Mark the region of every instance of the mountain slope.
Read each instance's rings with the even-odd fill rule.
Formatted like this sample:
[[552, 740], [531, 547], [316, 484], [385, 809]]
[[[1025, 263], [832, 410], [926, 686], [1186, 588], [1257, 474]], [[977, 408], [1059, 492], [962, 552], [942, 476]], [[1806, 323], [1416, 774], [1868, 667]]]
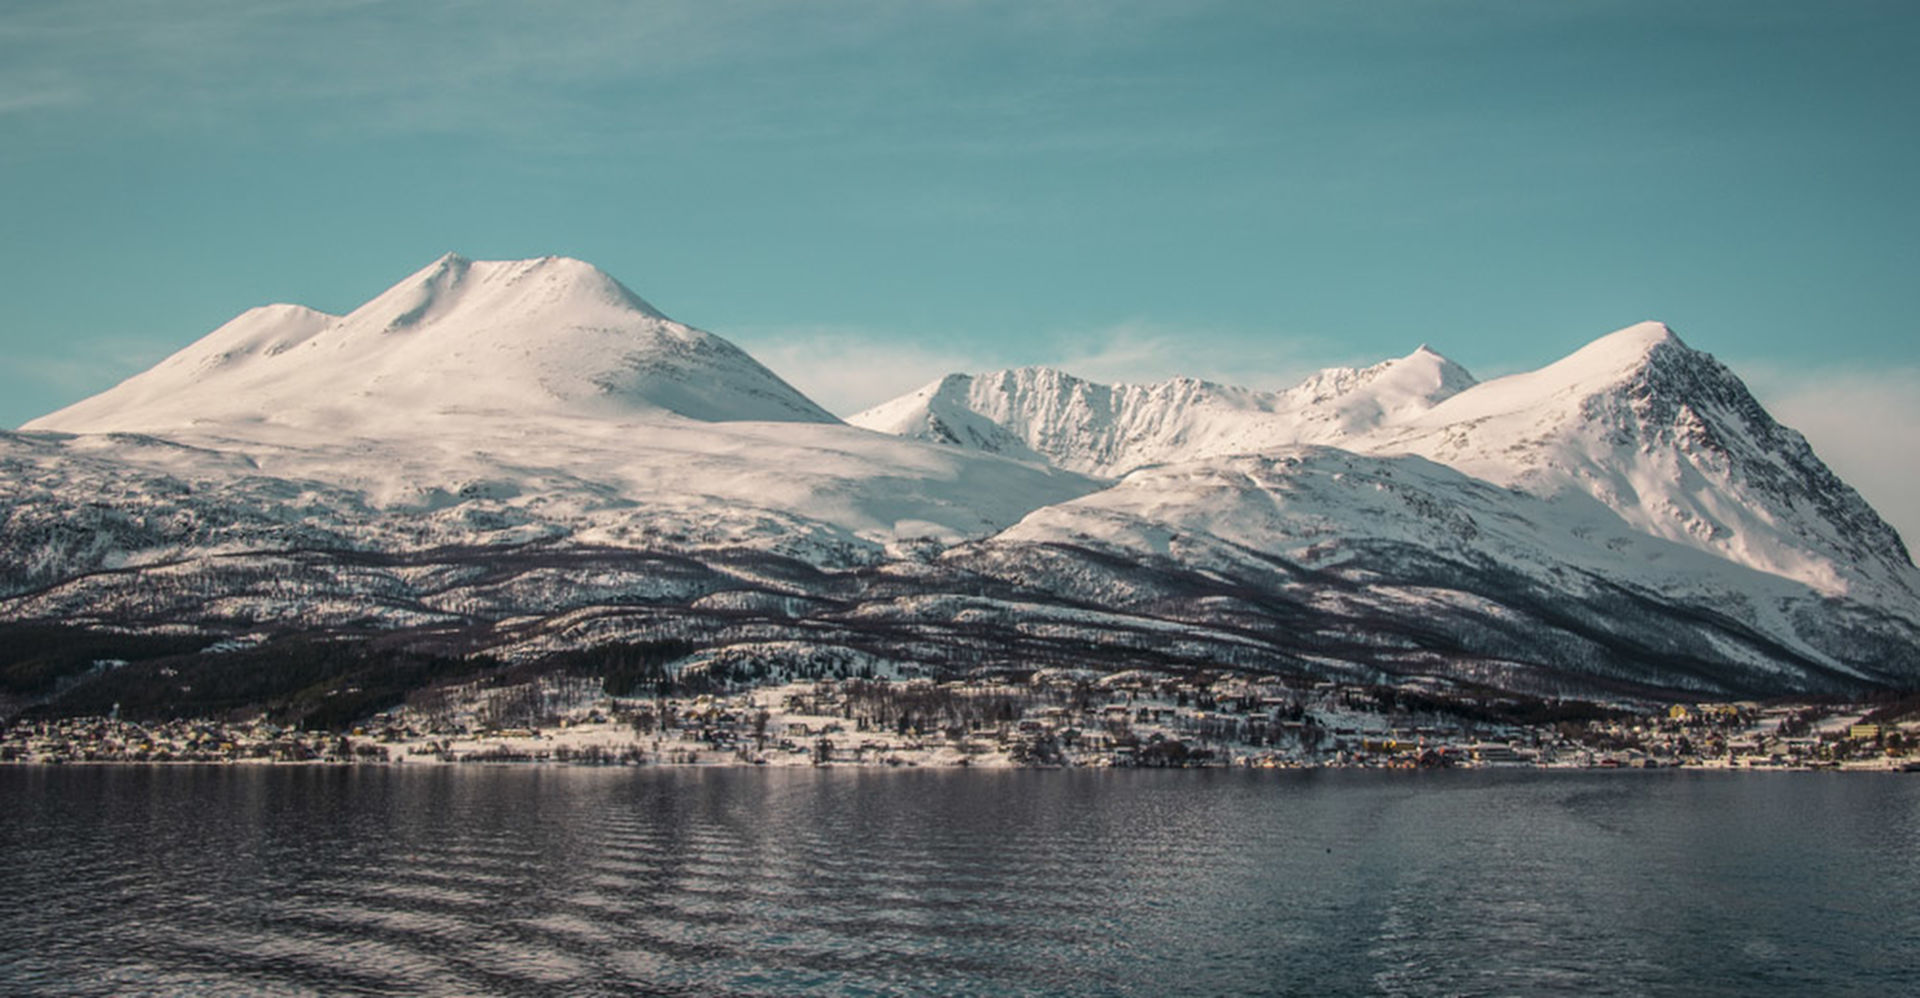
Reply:
[[[1134, 472], [1110, 489], [1036, 511], [984, 544], [1003, 571], [1030, 574], [1042, 548], [1107, 551], [1117, 563], [1148, 564], [1216, 579], [1267, 578], [1261, 598], [1292, 603], [1298, 645], [1343, 645], [1339, 658], [1465, 679], [1539, 683], [1541, 693], [1570, 676], [1654, 685], [1664, 682], [1724, 690], [1776, 687], [1820, 689], [1856, 682], [1896, 682], [1920, 669], [1919, 625], [1887, 620], [1867, 607], [1843, 608], [1810, 587], [1642, 532], [1593, 499], [1575, 495], [1550, 501], [1498, 487], [1415, 456], [1381, 457], [1310, 445], [1250, 456], [1157, 466]], [[1157, 593], [1146, 601], [1102, 584], [1103, 572], [1083, 566], [1061, 588], [1104, 606], [1208, 617], [1207, 604]]]

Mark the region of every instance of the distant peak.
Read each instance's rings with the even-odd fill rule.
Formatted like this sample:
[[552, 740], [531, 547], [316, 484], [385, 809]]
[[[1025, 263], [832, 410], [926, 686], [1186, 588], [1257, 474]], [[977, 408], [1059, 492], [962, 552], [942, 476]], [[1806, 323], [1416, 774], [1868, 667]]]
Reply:
[[1457, 370], [1462, 374], [1466, 374], [1464, 366], [1433, 349], [1423, 342], [1411, 353], [1400, 359], [1397, 363], [1417, 365], [1424, 368], [1435, 368], [1443, 370]]
[[1023, 390], [1033, 386], [1074, 388], [1091, 383], [1059, 368], [1040, 365], [1031, 365], [1000, 370], [979, 375], [978, 380], [991, 384], [998, 384], [1003, 391], [1019, 388]]
[[908, 399], [924, 400], [931, 404], [937, 401], [965, 397], [971, 388], [975, 376], [965, 373], [949, 373], [925, 384], [905, 395], [869, 408], [881, 408]]
[[1332, 367], [1315, 372], [1287, 391], [1289, 395], [1318, 404], [1337, 398], [1364, 392], [1365, 396], [1376, 401], [1387, 396], [1418, 400], [1422, 408], [1432, 406], [1478, 383], [1463, 366], [1438, 353], [1423, 343], [1410, 354], [1380, 362], [1364, 368]]
[[258, 319], [278, 319], [310, 316], [331, 319], [339, 317], [304, 305], [285, 303], [272, 303], [248, 309], [234, 320], [251, 318]]

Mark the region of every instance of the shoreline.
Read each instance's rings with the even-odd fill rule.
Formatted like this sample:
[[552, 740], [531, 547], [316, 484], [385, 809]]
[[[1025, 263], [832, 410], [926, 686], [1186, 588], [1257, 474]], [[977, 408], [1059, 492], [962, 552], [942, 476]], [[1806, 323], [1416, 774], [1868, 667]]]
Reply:
[[1174, 677], [1138, 672], [1093, 678], [1077, 673], [1036, 673], [1029, 681], [815, 680], [691, 695], [613, 696], [592, 679], [541, 679], [514, 686], [473, 685], [440, 689], [340, 728], [308, 730], [255, 715], [247, 719], [126, 720], [115, 715], [19, 720], [0, 727], [0, 765], [323, 765], [436, 766], [479, 765], [1003, 769], [1466, 769], [1541, 770], [1676, 769], [1758, 772], [1920, 772], [1920, 716], [1861, 704], [1673, 704], [1663, 710], [1576, 702], [1541, 703], [1524, 721], [1510, 705], [1322, 683], [1307, 690], [1248, 676]]
[[718, 759], [710, 761], [586, 761], [545, 758], [513, 759], [390, 759], [386, 760], [233, 758], [229, 759], [0, 759], [0, 769], [129, 768], [296, 768], [410, 770], [489, 769], [696, 770], [818, 771], [827, 770], [894, 771], [917, 770], [1008, 772], [1123, 771], [1245, 771], [1286, 772], [1355, 771], [1420, 773], [1458, 771], [1521, 773], [1614, 772], [1702, 772], [1744, 774], [1823, 773], [1920, 774], [1920, 763], [1904, 762], [1813, 765], [1737, 765], [1720, 762], [1638, 766], [1561, 764], [1465, 763], [1429, 766], [1329, 762], [1276, 765], [1228, 763], [1170, 766], [1021, 764], [1001, 761], [980, 763], [894, 763], [850, 760], [821, 763], [774, 763]]

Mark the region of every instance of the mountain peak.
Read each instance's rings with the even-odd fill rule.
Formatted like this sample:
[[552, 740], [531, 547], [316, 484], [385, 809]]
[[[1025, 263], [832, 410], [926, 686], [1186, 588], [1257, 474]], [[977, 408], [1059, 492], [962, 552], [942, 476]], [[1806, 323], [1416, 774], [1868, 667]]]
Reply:
[[1650, 344], [1679, 339], [1678, 335], [1667, 323], [1657, 320], [1643, 320], [1598, 338], [1597, 342], [1616, 339], [1625, 340], [1634, 340]]
[[1410, 354], [1375, 367], [1383, 371], [1394, 369], [1419, 372], [1433, 381], [1433, 387], [1425, 399], [1431, 404], [1435, 404], [1478, 383], [1477, 379], [1462, 365], [1422, 343]]
[[665, 315], [599, 268], [578, 259], [556, 256], [506, 261], [476, 261], [450, 251], [355, 310], [354, 314], [381, 322], [388, 332], [404, 331], [459, 308], [466, 299], [479, 299], [479, 304], [492, 311], [537, 309], [551, 312], [612, 307], [655, 319], [666, 319]]
[[1629, 326], [1595, 339], [1548, 369], [1562, 369], [1567, 373], [1603, 375], [1634, 371], [1668, 357], [1689, 355], [1693, 352], [1665, 322], [1647, 321]]
[[[1506, 376], [1479, 384], [1467, 383], [1475, 390], [1458, 392], [1420, 419], [1422, 424], [1439, 425], [1530, 409], [1553, 399], [1582, 397], [1646, 379], [1647, 371], [1672, 365], [1671, 361], [1705, 357], [1685, 345], [1664, 322], [1641, 322], [1597, 338], [1559, 360], [1533, 371]], [[1409, 360], [1423, 355], [1418, 350]]]
[[1465, 368], [1423, 344], [1412, 353], [1365, 367], [1332, 367], [1318, 371], [1285, 392], [1292, 406], [1318, 406], [1354, 404], [1371, 411], [1366, 424], [1375, 425], [1385, 416], [1389, 422], [1427, 409], [1478, 383]]

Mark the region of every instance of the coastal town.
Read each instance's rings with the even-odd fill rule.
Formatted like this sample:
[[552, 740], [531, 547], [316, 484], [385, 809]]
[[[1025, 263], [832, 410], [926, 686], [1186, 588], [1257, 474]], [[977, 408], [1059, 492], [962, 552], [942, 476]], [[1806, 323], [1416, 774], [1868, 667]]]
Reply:
[[118, 717], [16, 718], [0, 730], [0, 762], [20, 764], [117, 763], [492, 764], [952, 767], [1543, 768], [1696, 768], [1754, 770], [1920, 771], [1920, 698], [1874, 702], [1789, 702], [1601, 703], [1468, 695], [1455, 688], [1280, 682], [1273, 677], [1228, 672], [1182, 675], [1137, 671], [1103, 675], [1051, 668], [1025, 676], [961, 681], [842, 678], [679, 695], [609, 696], [597, 680], [550, 676], [506, 687], [481, 683], [418, 691], [404, 703], [342, 730], [302, 730], [267, 718], [136, 720]]

